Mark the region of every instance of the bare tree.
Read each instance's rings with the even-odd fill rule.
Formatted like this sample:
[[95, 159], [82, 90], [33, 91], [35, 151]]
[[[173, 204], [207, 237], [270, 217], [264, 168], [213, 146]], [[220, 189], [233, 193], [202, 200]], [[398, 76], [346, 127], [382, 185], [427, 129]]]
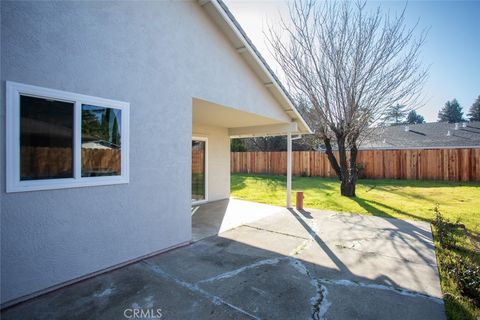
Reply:
[[[420, 51], [425, 38], [425, 32], [421, 32], [418, 38], [414, 37], [416, 26], [410, 29], [405, 26], [405, 9], [396, 17], [382, 14], [380, 8], [373, 11], [367, 10], [365, 1], [361, 3], [329, 1], [296, 1], [290, 4], [290, 20], [283, 19], [278, 26], [270, 26], [266, 32], [272, 54], [284, 72], [287, 84], [293, 95], [307, 101], [310, 122], [314, 124], [315, 135], [323, 141], [329, 161], [341, 182], [341, 194], [345, 196], [355, 196], [355, 187], [357, 179], [357, 153], [360, 139], [367, 137], [373, 126], [380, 124], [388, 107], [396, 103], [412, 105], [416, 103], [427, 76], [427, 70], [422, 68], [419, 57]], [[332, 144], [338, 148], [338, 156], [334, 154]]]

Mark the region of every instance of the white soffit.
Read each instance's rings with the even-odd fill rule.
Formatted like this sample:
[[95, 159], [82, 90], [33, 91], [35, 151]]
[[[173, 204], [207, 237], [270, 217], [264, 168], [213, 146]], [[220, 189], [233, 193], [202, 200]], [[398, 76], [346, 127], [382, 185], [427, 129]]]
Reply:
[[247, 112], [213, 103], [202, 99], [194, 98], [192, 102], [192, 120], [193, 124], [216, 126], [217, 127], [232, 128], [256, 126], [269, 125], [281, 123], [281, 121], [253, 113]]

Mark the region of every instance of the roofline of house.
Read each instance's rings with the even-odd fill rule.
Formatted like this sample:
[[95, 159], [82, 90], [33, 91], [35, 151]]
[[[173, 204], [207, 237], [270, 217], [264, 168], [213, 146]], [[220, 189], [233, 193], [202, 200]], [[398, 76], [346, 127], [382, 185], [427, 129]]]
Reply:
[[[276, 92], [281, 101], [279, 101], [282, 108], [287, 115], [292, 118], [293, 121], [298, 121], [300, 134], [309, 134], [314, 133], [298, 111], [292, 98], [287, 91], [261, 54], [248, 37], [243, 29], [225, 4], [222, 0], [197, 0], [202, 7], [209, 3], [215, 8], [215, 13], [223, 20], [233, 33], [234, 36], [243, 44], [243, 48], [237, 48], [237, 52], [240, 54], [246, 54], [250, 56], [251, 60], [245, 59], [248, 64], [254, 63], [253, 68], [257, 67], [261, 70], [263, 74], [270, 81], [264, 84], [267, 88]], [[227, 36], [231, 34], [227, 32]]]

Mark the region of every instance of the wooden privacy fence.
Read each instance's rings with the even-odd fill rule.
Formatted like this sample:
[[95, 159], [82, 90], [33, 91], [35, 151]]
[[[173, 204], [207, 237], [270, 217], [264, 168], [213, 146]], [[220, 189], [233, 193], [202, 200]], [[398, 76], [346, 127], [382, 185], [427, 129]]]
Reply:
[[[54, 176], [71, 175], [73, 171], [72, 169], [73, 161], [71, 148], [58, 148], [36, 147], [21, 147], [21, 158], [26, 160], [21, 162], [21, 177], [47, 177]], [[120, 161], [121, 153], [120, 149], [81, 149], [82, 168], [93, 171], [103, 171], [107, 170], [116, 174], [120, 174]]]
[[205, 172], [205, 168], [204, 163], [205, 153], [203, 150], [193, 149], [192, 152], [192, 173], [194, 174], [199, 173], [203, 173]]
[[[402, 179], [425, 180], [474, 181], [480, 181], [480, 148], [453, 148], [449, 149], [412, 149], [390, 150], [360, 150], [356, 161], [364, 167], [362, 175], [364, 178], [377, 179]], [[287, 152], [231, 152], [231, 173], [238, 173], [269, 174], [286, 175], [286, 166]], [[311, 151], [295, 151], [292, 156], [293, 160], [292, 173], [297, 176], [335, 177], [335, 172], [331, 167], [325, 152]]]

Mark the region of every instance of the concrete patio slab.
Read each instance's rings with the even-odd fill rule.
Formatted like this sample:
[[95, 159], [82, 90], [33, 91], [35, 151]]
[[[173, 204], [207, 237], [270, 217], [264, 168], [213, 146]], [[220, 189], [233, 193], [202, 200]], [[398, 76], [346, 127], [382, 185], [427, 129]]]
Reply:
[[297, 248], [303, 244], [305, 240], [286, 236], [259, 231], [245, 226], [240, 227], [226, 232], [217, 237], [210, 237], [179, 250], [174, 250], [145, 260], [156, 265], [172, 275], [193, 283], [201, 280], [207, 278], [233, 270], [245, 265], [250, 265], [262, 260], [287, 256]]
[[288, 210], [276, 207], [275, 212], [257, 221], [251, 220], [244, 225], [183, 247], [56, 291], [2, 311], [2, 319], [30, 318], [43, 319], [69, 318], [72, 311], [80, 318], [122, 319], [127, 308], [137, 307], [143, 310], [161, 308], [163, 319], [193, 318], [198, 319], [223, 318], [282, 319], [445, 319], [444, 309], [429, 224], [422, 223], [309, 210], [305, 211]]
[[1, 315], [1, 319], [76, 319], [80, 320], [91, 319], [127, 319], [132, 317], [135, 310], [140, 310], [149, 315], [142, 318], [153, 319], [157, 318], [170, 319], [251, 319], [251, 318], [223, 304], [216, 303], [209, 297], [198, 293], [178, 284], [175, 280], [159, 275], [151, 270], [145, 263], [140, 262], [61, 289], [26, 302], [4, 311]]
[[331, 247], [327, 244], [323, 246], [328, 253], [319, 251], [313, 243], [298, 255], [299, 259], [309, 264], [311, 273], [318, 278], [325, 278], [335, 280], [345, 280], [365, 282], [405, 289], [439, 298], [442, 298], [439, 282], [438, 272], [435, 266], [421, 264], [402, 261], [394, 258], [373, 252], [365, 252], [342, 248]]
[[[373, 290], [367, 286], [360, 286], [356, 283], [351, 283], [345, 281], [329, 283], [327, 282], [322, 283], [327, 300], [321, 303], [327, 306], [322, 314], [323, 318], [331, 320], [358, 319], [389, 319], [394, 320], [417, 319], [445, 319], [444, 309], [439, 304], [437, 300], [426, 297], [419, 298], [413, 294], [401, 293], [392, 291], [388, 288], [377, 287]], [[399, 293], [402, 297], [399, 299]]]
[[299, 263], [293, 259], [276, 258], [263, 260], [253, 265], [201, 281], [198, 286], [226, 300], [261, 319], [309, 319], [312, 315], [312, 298], [317, 297], [317, 284], [312, 282], [312, 280]]
[[[311, 210], [306, 211], [286, 210], [275, 216], [265, 218], [247, 225], [269, 232], [287, 234], [304, 237], [306, 232], [314, 239], [295, 257], [301, 260], [312, 264], [312, 271], [316, 276], [337, 279], [359, 280], [366, 279], [375, 283], [400, 287], [441, 298], [441, 292], [432, 236], [428, 223], [416, 221], [403, 221], [394, 219]], [[303, 229], [305, 233], [298, 231], [299, 224]]]
[[226, 231], [246, 223], [260, 219], [274, 214], [283, 210], [280, 207], [246, 201], [231, 198], [229, 199], [215, 201], [192, 207], [192, 240], [197, 241]]

